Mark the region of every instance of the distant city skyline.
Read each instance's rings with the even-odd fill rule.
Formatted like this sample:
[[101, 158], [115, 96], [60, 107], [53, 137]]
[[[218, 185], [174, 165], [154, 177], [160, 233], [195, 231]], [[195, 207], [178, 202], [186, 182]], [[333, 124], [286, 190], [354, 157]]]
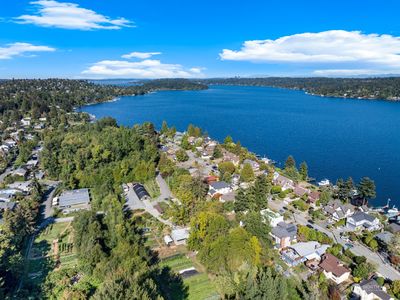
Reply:
[[42, 78], [51, 77], [96, 79], [117, 78], [170, 78], [174, 77], [195, 78], [245, 76], [358, 76], [400, 75], [400, 22], [396, 21], [400, 5], [399, 1], [385, 1], [384, 5], [377, 1], [337, 1], [330, 3], [318, 1], [285, 1], [281, 2], [255, 1], [244, 3], [240, 1], [165, 1], [137, 2], [133, 1], [45, 0], [27, 1], [4, 2], [0, 20], [1, 34], [0, 41], [0, 78]]

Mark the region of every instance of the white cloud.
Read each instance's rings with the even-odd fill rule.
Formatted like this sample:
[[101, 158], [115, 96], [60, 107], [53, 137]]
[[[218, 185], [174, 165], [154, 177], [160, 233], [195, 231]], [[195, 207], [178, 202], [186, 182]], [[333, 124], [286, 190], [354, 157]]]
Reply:
[[373, 72], [378, 71], [400, 73], [400, 37], [384, 34], [364, 34], [359, 31], [332, 30], [316, 33], [304, 33], [281, 37], [275, 40], [254, 40], [245, 42], [240, 50], [234, 50], [224, 49], [220, 55], [221, 60], [262, 62], [269, 63], [313, 65], [320, 64], [325, 65], [326, 70], [314, 71], [321, 73], [332, 69], [331, 73], [346, 73], [350, 75], [352, 69], [355, 75], [369, 71]]
[[132, 22], [124, 18], [120, 18], [112, 19], [106, 16], [99, 14], [92, 10], [79, 7], [79, 4], [64, 2], [59, 2], [52, 0], [37, 0], [29, 3], [36, 6], [37, 10], [33, 15], [22, 15], [15, 18], [16, 23], [29, 24], [33, 24], [44, 27], [54, 27], [66, 29], [91, 30], [96, 29], [120, 29], [123, 27], [133, 27]]
[[87, 69], [82, 72], [82, 74], [89, 75], [93, 75], [97, 77], [141, 78], [185, 78], [202, 77], [203, 75], [200, 68], [185, 69], [181, 64], [169, 64], [163, 63], [159, 60], [146, 59], [141, 61], [135, 62], [120, 60], [105, 60], [97, 62], [92, 65]]
[[163, 53], [159, 52], [131, 52], [131, 53], [123, 55], [120, 57], [127, 59], [136, 58], [143, 59], [147, 59], [155, 55], [159, 55]]
[[39, 46], [33, 45], [29, 43], [15, 42], [17, 43], [8, 44], [4, 47], [0, 47], [0, 59], [10, 59], [16, 56], [27, 55], [28, 55], [32, 56], [33, 53], [38, 52], [52, 52], [56, 50], [56, 49], [51, 47], [45, 46]]

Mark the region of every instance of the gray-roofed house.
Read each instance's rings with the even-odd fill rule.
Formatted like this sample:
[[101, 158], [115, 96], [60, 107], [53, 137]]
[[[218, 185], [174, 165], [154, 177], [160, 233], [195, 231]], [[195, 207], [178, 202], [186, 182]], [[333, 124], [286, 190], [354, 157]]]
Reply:
[[255, 171], [259, 171], [260, 167], [259, 163], [253, 160], [249, 159], [245, 159], [243, 162], [243, 166], [245, 164], [249, 164], [252, 168]]
[[171, 236], [173, 240], [176, 245], [186, 244], [186, 240], [188, 239], [189, 235], [189, 229], [187, 228], [176, 228], [178, 229], [173, 229], [171, 232]]
[[27, 174], [27, 170], [24, 168], [21, 167], [17, 169], [12, 172], [12, 175], [17, 176], [23, 177], [25, 178]]
[[291, 223], [279, 222], [276, 227], [272, 228], [270, 234], [273, 238], [275, 242], [275, 248], [280, 249], [286, 248], [287, 247], [296, 242], [297, 238], [297, 226]]
[[365, 229], [371, 231], [378, 230], [381, 226], [379, 219], [373, 216], [361, 211], [358, 211], [351, 216], [347, 217], [346, 222], [346, 227], [351, 230], [363, 230]]
[[353, 286], [353, 294], [359, 298], [357, 299], [366, 300], [394, 300], [394, 298], [392, 297], [386, 292], [385, 287], [380, 287], [374, 279], [370, 279], [368, 280], [364, 280], [360, 283]]
[[85, 209], [85, 210], [90, 209], [90, 200], [89, 189], [85, 188], [81, 189], [65, 191], [59, 196], [59, 207], [65, 214], [68, 213]]
[[230, 192], [232, 192], [232, 188], [230, 184], [229, 184], [224, 181], [217, 181], [209, 184], [209, 190], [208, 194], [212, 197], [213, 197], [216, 195], [222, 195], [227, 194]]
[[322, 256], [330, 246], [313, 241], [307, 242], [302, 242], [288, 246], [285, 250], [281, 251], [281, 257], [288, 265], [292, 266], [296, 266], [306, 261], [310, 261], [312, 260], [316, 261], [320, 261]]
[[349, 204], [344, 204], [342, 203], [338, 200], [334, 201], [332, 201], [325, 206], [324, 209], [325, 213], [329, 215], [329, 217], [335, 221], [340, 221], [338, 220], [344, 219], [350, 216], [354, 213], [353, 207]]
[[389, 226], [389, 230], [393, 233], [395, 234], [396, 233], [400, 232], [400, 225], [396, 223], [391, 223]]
[[377, 240], [385, 245], [389, 245], [391, 243], [394, 236], [391, 232], [385, 231], [384, 231], [375, 235], [375, 237]]
[[8, 202], [0, 201], [0, 210], [13, 210], [15, 208], [16, 204], [15, 202]]
[[233, 191], [222, 195], [221, 196], [219, 200], [219, 201], [223, 203], [228, 202], [233, 202], [235, 199], [236, 195], [237, 194]]

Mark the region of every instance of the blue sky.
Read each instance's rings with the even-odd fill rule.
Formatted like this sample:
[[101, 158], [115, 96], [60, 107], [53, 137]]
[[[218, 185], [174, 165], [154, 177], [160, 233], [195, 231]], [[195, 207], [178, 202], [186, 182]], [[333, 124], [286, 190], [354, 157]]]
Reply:
[[144, 1], [34, 0], [30, 1], [18, 0], [3, 3], [0, 15], [0, 78], [19, 77], [124, 78], [247, 76], [266, 75], [291, 76], [341, 76], [391, 74], [400, 74], [400, 23], [398, 19], [400, 1], [325, 1], [207, 1]]

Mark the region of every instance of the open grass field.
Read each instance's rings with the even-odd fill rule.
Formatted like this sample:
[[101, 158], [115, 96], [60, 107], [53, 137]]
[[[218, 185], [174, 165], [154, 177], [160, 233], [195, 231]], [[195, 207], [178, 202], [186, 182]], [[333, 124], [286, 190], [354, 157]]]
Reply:
[[[214, 286], [208, 277], [207, 273], [199, 273], [192, 276], [183, 279], [184, 284], [188, 289], [188, 299], [192, 300], [219, 299], [219, 297]], [[164, 259], [160, 262], [161, 267], [168, 267], [177, 274], [179, 271], [195, 267], [191, 259], [182, 254], [179, 254], [174, 256]]]

